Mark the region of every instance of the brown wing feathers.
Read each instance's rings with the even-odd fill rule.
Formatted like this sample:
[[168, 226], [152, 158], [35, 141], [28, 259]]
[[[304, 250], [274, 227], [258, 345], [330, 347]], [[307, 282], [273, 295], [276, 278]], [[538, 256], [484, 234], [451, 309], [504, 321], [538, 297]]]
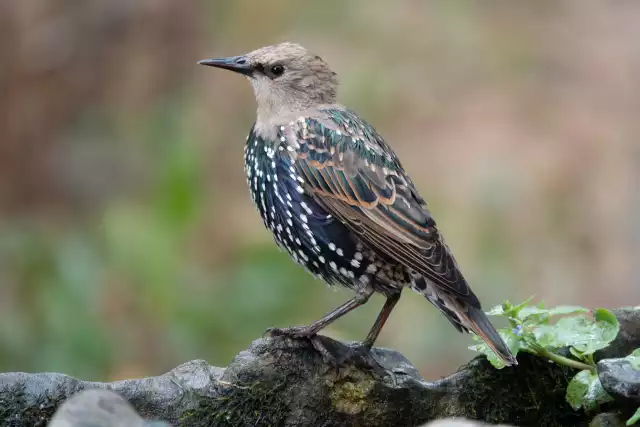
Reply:
[[[308, 147], [297, 155], [294, 167], [305, 179], [308, 188], [328, 211], [361, 236], [366, 244], [381, 251], [388, 257], [408, 266], [423, 275], [436, 285], [460, 297], [473, 306], [479, 306], [479, 302], [458, 270], [453, 258], [442, 241], [434, 222], [419, 196], [413, 197], [417, 193], [410, 180], [399, 167], [393, 168], [371, 161], [371, 156], [361, 153], [341, 140], [327, 141], [325, 137], [307, 130], [303, 134], [307, 138], [298, 141]], [[356, 140], [349, 135], [343, 135], [343, 139]], [[315, 153], [318, 146], [322, 153]], [[315, 142], [322, 137], [322, 143]], [[372, 144], [371, 140], [363, 143]], [[327, 153], [326, 144], [330, 145]]]

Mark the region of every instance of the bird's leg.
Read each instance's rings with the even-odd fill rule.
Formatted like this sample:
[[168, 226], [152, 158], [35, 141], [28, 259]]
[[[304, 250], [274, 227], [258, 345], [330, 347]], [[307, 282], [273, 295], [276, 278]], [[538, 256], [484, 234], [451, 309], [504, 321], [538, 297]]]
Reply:
[[297, 326], [285, 328], [270, 328], [264, 333], [273, 336], [288, 336], [293, 338], [310, 337], [316, 335], [316, 333], [336, 320], [356, 308], [365, 304], [374, 292], [373, 289], [358, 290], [355, 296], [340, 306], [328, 313], [316, 322], [306, 326]]
[[389, 376], [391, 384], [397, 385], [397, 380], [393, 372], [386, 369], [382, 366], [371, 352], [371, 349], [390, 314], [400, 298], [402, 292], [397, 292], [387, 296], [387, 299], [370, 331], [364, 341], [360, 343], [355, 343], [349, 346], [350, 350], [347, 352], [337, 356], [327, 350], [325, 346], [319, 347], [316, 343], [312, 341], [313, 347], [322, 354], [324, 359], [332, 362], [339, 367], [344, 361], [348, 359], [358, 366], [370, 369], [377, 373], [381, 378]]
[[386, 301], [370, 331], [361, 346], [370, 351], [378, 336], [389, 316], [391, 312], [399, 300], [402, 292], [398, 292], [388, 296]]

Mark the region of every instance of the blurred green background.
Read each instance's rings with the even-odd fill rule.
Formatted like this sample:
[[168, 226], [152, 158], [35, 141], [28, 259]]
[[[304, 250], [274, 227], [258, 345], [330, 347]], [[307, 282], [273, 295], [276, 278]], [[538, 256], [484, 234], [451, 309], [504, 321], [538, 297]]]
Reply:
[[[89, 379], [107, 380], [162, 373], [194, 357], [224, 366], [268, 327], [310, 323], [351, 296], [348, 292], [333, 292], [307, 274], [276, 247], [250, 202], [242, 164], [243, 143], [256, 111], [249, 83], [236, 75], [195, 65], [198, 59], [240, 54], [266, 44], [287, 40], [299, 42], [328, 61], [341, 77], [340, 100], [360, 113], [391, 142], [429, 205], [464, 271], [487, 309], [506, 298], [519, 301], [533, 294], [548, 303], [612, 307], [640, 302], [640, 44], [640, 2], [558, 1], [339, 1], [52, 0], [0, 2], [0, 371], [59, 371]], [[470, 337], [459, 334], [425, 299], [406, 291], [377, 344], [401, 350], [429, 379], [448, 373], [473, 356]], [[324, 332], [336, 338], [362, 340], [383, 302], [377, 297]]]

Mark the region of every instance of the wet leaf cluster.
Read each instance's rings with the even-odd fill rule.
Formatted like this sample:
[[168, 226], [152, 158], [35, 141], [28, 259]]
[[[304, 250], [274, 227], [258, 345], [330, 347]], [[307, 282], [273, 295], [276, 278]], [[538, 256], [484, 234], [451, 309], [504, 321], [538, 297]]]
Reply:
[[[591, 310], [577, 306], [559, 306], [547, 309], [544, 304], [530, 305], [531, 298], [522, 303], [515, 305], [508, 301], [491, 309], [487, 314], [506, 318], [510, 327], [498, 329], [499, 333], [514, 355], [520, 352], [528, 352], [547, 359], [555, 363], [575, 369], [577, 372], [567, 385], [566, 400], [576, 410], [583, 409], [587, 412], [595, 412], [603, 404], [613, 400], [600, 383], [594, 358], [595, 352], [607, 347], [616, 337], [619, 331], [619, 324], [614, 314], [607, 309], [599, 308]], [[477, 337], [473, 337], [481, 343], [470, 347], [473, 350], [483, 353], [495, 368], [502, 369], [505, 365], [486, 344]], [[640, 369], [640, 348], [626, 357], [635, 369]], [[640, 420], [640, 407], [633, 416], [627, 421], [627, 425], [632, 425]]]

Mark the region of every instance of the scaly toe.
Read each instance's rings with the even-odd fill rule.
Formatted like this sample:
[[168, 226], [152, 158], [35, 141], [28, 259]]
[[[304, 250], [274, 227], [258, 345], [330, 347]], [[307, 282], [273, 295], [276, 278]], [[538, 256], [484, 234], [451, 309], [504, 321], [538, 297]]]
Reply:
[[315, 335], [315, 333], [308, 331], [308, 329], [304, 327], [296, 327], [280, 328], [276, 328], [272, 327], [267, 329], [262, 336], [272, 336], [270, 337], [283, 336], [288, 337], [296, 339], [303, 338], [309, 338]]

